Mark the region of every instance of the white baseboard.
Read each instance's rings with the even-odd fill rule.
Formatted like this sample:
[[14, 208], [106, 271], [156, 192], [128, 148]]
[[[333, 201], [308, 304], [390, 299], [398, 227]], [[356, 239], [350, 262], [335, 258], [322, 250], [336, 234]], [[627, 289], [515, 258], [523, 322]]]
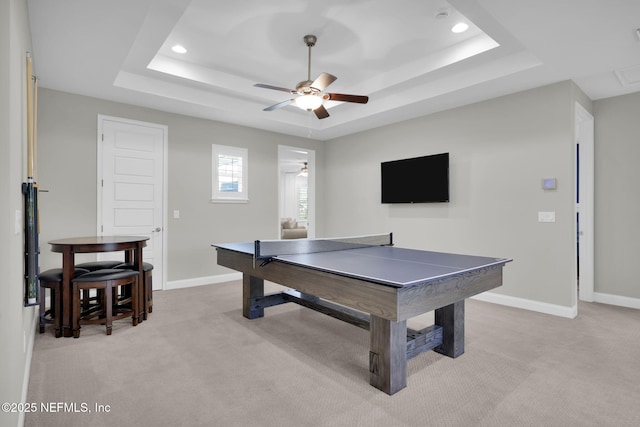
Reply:
[[186, 279], [166, 282], [166, 290], [179, 289], [197, 286], [228, 282], [242, 279], [242, 273], [232, 273], [220, 275], [209, 276]]
[[640, 299], [603, 293], [593, 292], [593, 300], [594, 302], [607, 304], [625, 307], [629, 308], [640, 309]]
[[483, 301], [532, 311], [568, 318], [575, 318], [577, 315], [577, 306], [569, 307], [552, 304], [505, 295], [489, 292], [484, 292], [471, 298]]

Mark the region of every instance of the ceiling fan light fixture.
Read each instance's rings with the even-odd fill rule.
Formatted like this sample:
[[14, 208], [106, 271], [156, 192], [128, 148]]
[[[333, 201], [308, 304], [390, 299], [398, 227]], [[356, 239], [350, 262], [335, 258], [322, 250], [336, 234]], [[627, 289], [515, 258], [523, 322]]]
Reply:
[[296, 106], [302, 109], [307, 111], [311, 111], [316, 109], [322, 105], [322, 98], [312, 94], [307, 95], [303, 95], [295, 98], [295, 102]]
[[292, 105], [306, 111], [313, 111], [318, 119], [324, 119], [330, 116], [327, 110], [323, 104], [323, 99], [336, 101], [366, 104], [368, 101], [368, 96], [333, 93], [323, 93], [324, 90], [338, 78], [328, 73], [321, 73], [315, 80], [311, 80], [311, 49], [317, 41], [316, 35], [307, 35], [303, 38], [308, 48], [308, 56], [307, 79], [298, 83], [295, 89], [291, 89], [258, 83], [253, 85], [256, 87], [281, 91], [291, 94], [296, 94], [300, 96], [273, 105], [264, 109], [264, 111], [271, 111]]
[[309, 176], [308, 175], [309, 169], [308, 171], [308, 166], [307, 162], [304, 162], [304, 166], [301, 168], [299, 173], [298, 176], [305, 177]]

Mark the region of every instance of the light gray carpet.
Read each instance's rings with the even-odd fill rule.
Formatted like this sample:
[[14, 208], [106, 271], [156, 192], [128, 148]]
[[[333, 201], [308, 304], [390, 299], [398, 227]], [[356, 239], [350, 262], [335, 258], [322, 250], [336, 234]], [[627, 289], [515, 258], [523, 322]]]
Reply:
[[[306, 426], [640, 426], [640, 313], [636, 310], [598, 304], [580, 303], [578, 318], [571, 320], [470, 300], [466, 304], [466, 353], [455, 360], [430, 351], [408, 361], [408, 387], [391, 397], [368, 385], [368, 332], [293, 304], [266, 309], [264, 318], [249, 321], [241, 316], [241, 283], [230, 283], [154, 293], [154, 311], [149, 320], [133, 328], [127, 320], [115, 322], [113, 336], [106, 336], [101, 325], [83, 326], [80, 339], [54, 337], [51, 329], [36, 337], [27, 402], [75, 404], [80, 411], [86, 406], [91, 412], [82, 412], [27, 413], [24, 426]], [[421, 328], [431, 323], [429, 314], [409, 321], [409, 327]], [[95, 405], [109, 405], [109, 412], [95, 412]]]

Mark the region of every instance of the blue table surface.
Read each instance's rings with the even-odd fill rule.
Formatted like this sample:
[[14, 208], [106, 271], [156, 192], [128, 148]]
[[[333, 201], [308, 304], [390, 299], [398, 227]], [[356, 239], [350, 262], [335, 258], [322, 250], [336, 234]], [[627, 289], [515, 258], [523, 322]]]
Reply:
[[[274, 256], [273, 260], [289, 264], [396, 287], [406, 287], [425, 283], [485, 268], [503, 265], [512, 259], [475, 256], [401, 248], [390, 246], [373, 246], [369, 247], [334, 251]], [[244, 243], [217, 244], [212, 246], [219, 248], [254, 255], [254, 243]]]

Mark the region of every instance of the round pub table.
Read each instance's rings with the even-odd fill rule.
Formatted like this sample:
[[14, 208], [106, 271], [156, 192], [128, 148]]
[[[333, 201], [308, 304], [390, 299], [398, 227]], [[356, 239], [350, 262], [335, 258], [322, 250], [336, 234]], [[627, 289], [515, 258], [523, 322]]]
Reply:
[[[72, 312], [71, 308], [72, 300], [72, 294], [71, 282], [74, 277], [75, 253], [96, 253], [124, 251], [125, 255], [123, 262], [132, 263], [139, 272], [140, 276], [139, 282], [143, 284], [143, 250], [149, 237], [143, 236], [87, 236], [52, 240], [48, 242], [51, 246], [52, 252], [61, 253], [63, 274], [62, 281], [62, 336], [67, 337], [72, 337]], [[143, 299], [139, 297], [139, 323], [146, 318], [146, 304], [143, 304]]]

